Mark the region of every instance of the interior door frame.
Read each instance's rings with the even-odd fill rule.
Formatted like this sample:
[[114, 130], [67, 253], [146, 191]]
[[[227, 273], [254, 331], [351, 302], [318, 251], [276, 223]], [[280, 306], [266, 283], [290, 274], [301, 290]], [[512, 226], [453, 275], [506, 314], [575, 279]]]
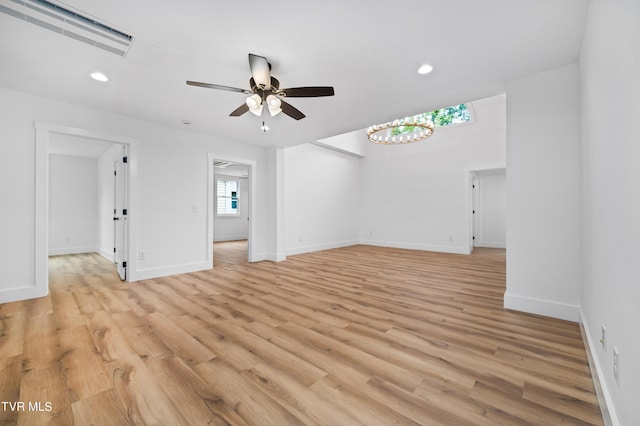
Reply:
[[132, 138], [63, 125], [35, 121], [34, 125], [35, 129], [35, 258], [35, 293], [41, 296], [48, 294], [48, 257], [49, 235], [49, 152], [50, 138], [52, 134], [68, 135], [125, 145], [128, 153], [127, 199], [129, 222], [129, 228], [127, 238], [129, 253], [127, 282], [136, 282], [136, 256], [132, 256], [131, 253], [137, 253], [137, 240], [135, 236], [138, 222], [137, 161], [137, 140]]
[[215, 185], [214, 180], [215, 174], [214, 161], [222, 161], [240, 164], [248, 167], [248, 195], [249, 200], [248, 227], [248, 243], [247, 258], [248, 262], [253, 262], [258, 259], [257, 248], [255, 241], [255, 233], [256, 228], [255, 224], [256, 212], [256, 161], [209, 153], [207, 156], [208, 167], [207, 198], [207, 246], [208, 262], [210, 262], [210, 268], [213, 268], [214, 219], [214, 195]]
[[471, 254], [474, 247], [473, 241], [474, 227], [474, 216], [473, 212], [474, 206], [474, 193], [473, 189], [474, 179], [477, 179], [480, 174], [493, 172], [502, 171], [506, 174], [507, 167], [505, 163], [501, 163], [497, 164], [494, 164], [470, 167], [466, 168], [467, 190], [467, 203], [466, 201], [467, 209], [467, 241], [466, 248], [467, 254]]

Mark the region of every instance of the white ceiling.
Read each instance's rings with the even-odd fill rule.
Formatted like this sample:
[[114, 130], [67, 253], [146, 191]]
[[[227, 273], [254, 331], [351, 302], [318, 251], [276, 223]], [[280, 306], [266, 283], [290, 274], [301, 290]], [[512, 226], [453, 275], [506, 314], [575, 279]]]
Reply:
[[[375, 123], [504, 92], [507, 80], [577, 61], [586, 11], [587, 0], [397, 0], [390, 2], [331, 0], [313, 3], [291, 0], [216, 2], [208, 0], [135, 0], [68, 0], [62, 5], [81, 11], [135, 37], [132, 47], [124, 58], [0, 13], [0, 86], [184, 128], [182, 120], [192, 121], [188, 129], [259, 146], [291, 146], [363, 128]], [[265, 110], [261, 119], [249, 113], [237, 118], [228, 114], [245, 101], [243, 94], [186, 86], [187, 79], [248, 89], [250, 76], [247, 53], [266, 56], [273, 66], [272, 73], [284, 87], [327, 85], [335, 86], [335, 97], [291, 99], [287, 100], [308, 116], [299, 122], [281, 114], [272, 119]], [[99, 69], [111, 78], [107, 84], [93, 81], [88, 73]], [[429, 76], [417, 75], [417, 68], [426, 61], [436, 68]], [[264, 134], [258, 129], [263, 118], [272, 130]]]

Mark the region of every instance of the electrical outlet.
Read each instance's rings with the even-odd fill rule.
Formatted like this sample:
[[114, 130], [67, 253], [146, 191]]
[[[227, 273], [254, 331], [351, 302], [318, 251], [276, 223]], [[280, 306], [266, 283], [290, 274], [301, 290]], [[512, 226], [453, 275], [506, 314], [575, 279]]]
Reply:
[[138, 260], [144, 261], [142, 260], [147, 260], [147, 254], [146, 250], [140, 250], [138, 253]]
[[616, 346], [613, 349], [613, 361], [614, 377], [618, 385], [620, 384], [620, 353]]
[[197, 204], [193, 204], [192, 207], [192, 212], [195, 213], [199, 213], [199, 205]]
[[298, 238], [298, 242], [302, 242], [302, 238], [300, 235]]
[[604, 350], [606, 351], [606, 328], [604, 324], [602, 324], [601, 329], [601, 335], [600, 342]]

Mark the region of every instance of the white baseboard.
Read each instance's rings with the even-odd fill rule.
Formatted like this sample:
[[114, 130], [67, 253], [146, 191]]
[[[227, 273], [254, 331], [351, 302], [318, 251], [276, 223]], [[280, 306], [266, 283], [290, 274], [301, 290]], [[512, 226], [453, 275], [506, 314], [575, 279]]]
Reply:
[[380, 241], [376, 240], [362, 239], [359, 244], [393, 248], [417, 250], [440, 252], [456, 254], [469, 254], [469, 249], [464, 247], [451, 246], [433, 245], [417, 243], [413, 243], [389, 241]]
[[79, 254], [89, 253], [93, 253], [98, 251], [96, 247], [69, 247], [67, 248], [50, 248], [48, 252], [48, 256], [64, 255]]
[[104, 249], [100, 249], [98, 252], [102, 257], [112, 262], [114, 261], [114, 255], [113, 251], [109, 251]]
[[505, 293], [504, 298], [504, 308], [519, 311], [541, 315], [574, 322], [579, 322], [580, 318], [580, 309], [579, 305], [574, 305], [526, 297]]
[[43, 297], [48, 295], [48, 284], [43, 288], [38, 288], [35, 286], [28, 286], [16, 288], [0, 290], [0, 304]]
[[589, 359], [589, 364], [601, 411], [605, 426], [619, 426], [620, 424], [612, 402], [612, 398], [603, 374], [601, 363], [598, 356], [600, 345], [595, 344], [582, 308], [580, 308], [580, 324], [584, 342], [585, 340], [587, 354]]
[[214, 239], [214, 243], [217, 242], [236, 241], [247, 240], [249, 236], [245, 235], [239, 235], [235, 236], [231, 236], [215, 237]]
[[288, 256], [306, 253], [319, 251], [351, 246], [359, 244], [359, 241], [355, 240], [347, 241], [332, 243], [328, 243], [306, 246], [287, 249], [286, 254]]
[[262, 260], [277, 262], [285, 261], [286, 259], [286, 254], [284, 253], [259, 253], [256, 259], [252, 260], [255, 262], [264, 261]]
[[135, 275], [135, 281], [164, 277], [174, 275], [208, 270], [212, 268], [211, 261], [203, 261], [201, 262], [197, 262], [186, 264], [163, 267], [140, 269], [136, 270]]
[[495, 248], [506, 249], [506, 242], [494, 242], [484, 241], [480, 241], [477, 243], [477, 247]]

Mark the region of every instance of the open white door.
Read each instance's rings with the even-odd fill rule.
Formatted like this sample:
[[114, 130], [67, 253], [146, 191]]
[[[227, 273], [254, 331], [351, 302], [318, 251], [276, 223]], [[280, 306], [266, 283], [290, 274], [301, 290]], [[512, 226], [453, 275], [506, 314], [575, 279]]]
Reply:
[[478, 177], [474, 175], [472, 182], [472, 247], [477, 247], [479, 246], [478, 242], [482, 240], [482, 212], [480, 204], [480, 181]]
[[123, 145], [122, 154], [114, 164], [114, 215], [113, 219], [114, 223], [114, 261], [117, 265], [118, 274], [123, 281], [127, 279], [127, 261], [128, 255], [127, 238], [128, 226], [127, 221], [128, 217], [127, 206], [127, 155], [126, 149]]

